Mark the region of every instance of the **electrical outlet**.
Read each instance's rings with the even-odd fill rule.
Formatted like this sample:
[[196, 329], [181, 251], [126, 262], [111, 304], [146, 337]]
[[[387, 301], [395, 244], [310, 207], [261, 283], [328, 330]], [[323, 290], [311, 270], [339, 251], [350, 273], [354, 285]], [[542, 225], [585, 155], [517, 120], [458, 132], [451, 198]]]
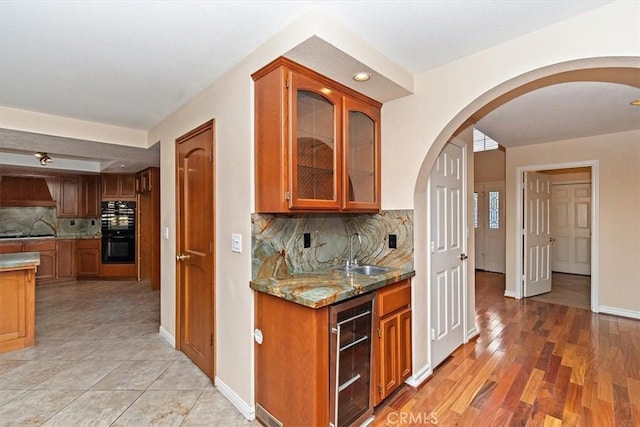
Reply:
[[311, 237], [310, 233], [304, 233], [303, 236], [303, 247], [306, 248], [310, 248], [311, 246]]
[[70, 220], [70, 226], [75, 226], [75, 220], [71, 219], [73, 220]]
[[397, 247], [397, 236], [394, 234], [389, 234], [388, 236], [389, 248], [392, 249], [396, 249]]

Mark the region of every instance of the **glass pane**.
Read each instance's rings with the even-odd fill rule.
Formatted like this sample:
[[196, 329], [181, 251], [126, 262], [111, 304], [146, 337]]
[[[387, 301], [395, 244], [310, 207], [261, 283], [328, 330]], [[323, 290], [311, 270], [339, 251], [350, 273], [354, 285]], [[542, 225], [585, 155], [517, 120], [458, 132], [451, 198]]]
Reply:
[[375, 165], [374, 152], [375, 122], [369, 117], [362, 112], [354, 111], [349, 111], [349, 145], [348, 150], [349, 196], [349, 201], [370, 202], [375, 202], [375, 190], [374, 173]]
[[489, 229], [499, 229], [500, 226], [499, 221], [499, 191], [491, 191], [488, 193], [489, 197]]
[[473, 196], [473, 216], [474, 228], [478, 228], [478, 193], [474, 191]]
[[323, 97], [313, 92], [305, 91], [298, 91], [297, 96], [297, 171], [298, 175], [297, 188], [297, 198], [302, 199], [335, 200], [334, 185], [335, 162], [334, 155], [334, 105]]

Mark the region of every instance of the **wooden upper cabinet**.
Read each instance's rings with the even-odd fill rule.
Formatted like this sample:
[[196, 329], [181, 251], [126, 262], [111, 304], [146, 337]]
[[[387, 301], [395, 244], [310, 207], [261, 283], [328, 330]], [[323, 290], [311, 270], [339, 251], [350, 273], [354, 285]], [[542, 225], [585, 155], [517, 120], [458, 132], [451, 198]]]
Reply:
[[256, 212], [279, 213], [325, 211], [356, 211], [377, 212], [380, 208], [380, 112], [381, 104], [288, 59], [280, 58], [252, 75], [255, 83]]
[[102, 200], [135, 200], [136, 194], [136, 179], [135, 174], [102, 174]]
[[56, 200], [57, 208], [57, 217], [79, 217], [79, 176], [60, 176], [58, 179], [58, 196]]
[[82, 175], [80, 178], [79, 217], [88, 217], [95, 218], [100, 216], [100, 203], [101, 199], [100, 194], [100, 177], [97, 175]]

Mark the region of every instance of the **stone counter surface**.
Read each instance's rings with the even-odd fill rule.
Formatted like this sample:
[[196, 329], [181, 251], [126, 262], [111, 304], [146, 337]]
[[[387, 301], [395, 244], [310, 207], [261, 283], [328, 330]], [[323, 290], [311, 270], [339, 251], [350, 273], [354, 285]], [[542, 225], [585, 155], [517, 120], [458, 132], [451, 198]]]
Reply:
[[19, 270], [29, 268], [34, 268], [40, 264], [40, 254], [37, 252], [21, 252], [23, 253], [4, 254], [0, 254], [0, 270]]
[[371, 276], [359, 274], [337, 269], [316, 272], [295, 274], [277, 278], [257, 279], [250, 281], [250, 287], [254, 290], [272, 295], [299, 304], [313, 308], [319, 308], [329, 305], [369, 292], [414, 276], [415, 270], [392, 268], [387, 273]]

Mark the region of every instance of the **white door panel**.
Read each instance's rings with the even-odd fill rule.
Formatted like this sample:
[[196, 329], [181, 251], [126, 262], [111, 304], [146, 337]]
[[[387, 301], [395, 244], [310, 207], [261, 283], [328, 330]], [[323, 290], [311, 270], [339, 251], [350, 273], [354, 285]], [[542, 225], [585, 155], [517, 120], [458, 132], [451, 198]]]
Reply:
[[532, 172], [525, 172], [525, 216], [524, 220], [525, 228], [524, 232], [525, 250], [525, 277], [524, 296], [528, 297], [551, 291], [551, 242], [550, 219], [551, 186], [549, 178], [544, 174]]
[[591, 261], [590, 257], [591, 251], [591, 184], [560, 184], [552, 185], [552, 235], [555, 239], [552, 263], [552, 270], [558, 272], [588, 275], [591, 270]]
[[431, 295], [431, 356], [432, 366], [437, 366], [459, 346], [464, 343], [464, 326], [463, 322], [464, 304], [464, 292], [466, 280], [465, 272], [466, 264], [463, 259], [466, 248], [464, 203], [466, 199], [464, 195], [465, 165], [465, 148], [449, 143], [442, 151], [430, 176], [429, 186], [431, 210], [430, 230], [432, 254], [430, 259], [431, 273], [430, 279]]
[[504, 224], [505, 213], [504, 204], [504, 190], [505, 186], [503, 181], [488, 183], [476, 184], [474, 188], [477, 195], [477, 227], [475, 228], [476, 268], [482, 270], [500, 273], [505, 273], [506, 257], [506, 236]]

